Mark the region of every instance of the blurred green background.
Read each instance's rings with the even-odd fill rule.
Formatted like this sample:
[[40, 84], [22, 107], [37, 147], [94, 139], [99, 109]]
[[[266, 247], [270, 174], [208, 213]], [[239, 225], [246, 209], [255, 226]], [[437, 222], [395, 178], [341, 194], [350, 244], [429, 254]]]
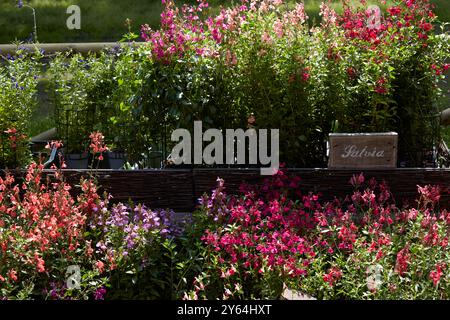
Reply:
[[[135, 33], [139, 32], [140, 25], [147, 23], [154, 27], [158, 26], [162, 9], [161, 0], [28, 0], [24, 0], [24, 4], [28, 4], [36, 9], [38, 36], [40, 42], [87, 42], [118, 41], [128, 29], [124, 21], [128, 18], [132, 20], [132, 29]], [[26, 7], [19, 9], [17, 5], [18, 0], [0, 0], [0, 43], [10, 43], [14, 41], [25, 41], [32, 38], [33, 26], [32, 10]], [[65, 10], [71, 5], [78, 5], [81, 9], [81, 30], [67, 30], [66, 21], [69, 16]], [[433, 0], [437, 7], [436, 11], [442, 21], [450, 21], [450, 0]], [[317, 19], [321, 0], [304, 0], [306, 9], [312, 20]], [[233, 2], [229, 0], [211, 0], [210, 3], [214, 9], [218, 9], [221, 4], [225, 6]], [[180, 0], [175, 3], [195, 2], [195, 0]], [[336, 8], [340, 7], [340, 0], [333, 0]], [[287, 0], [292, 5], [296, 0]], [[393, 1], [387, 1], [388, 6]], [[352, 0], [356, 4], [359, 0]]]

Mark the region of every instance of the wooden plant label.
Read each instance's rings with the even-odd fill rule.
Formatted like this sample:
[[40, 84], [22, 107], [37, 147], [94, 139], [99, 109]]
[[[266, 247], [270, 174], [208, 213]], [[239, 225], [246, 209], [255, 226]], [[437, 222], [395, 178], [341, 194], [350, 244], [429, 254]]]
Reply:
[[334, 133], [330, 134], [329, 168], [344, 168], [348, 169], [357, 168], [396, 168], [397, 162], [397, 156], [398, 134], [394, 132], [389, 132], [385, 133]]

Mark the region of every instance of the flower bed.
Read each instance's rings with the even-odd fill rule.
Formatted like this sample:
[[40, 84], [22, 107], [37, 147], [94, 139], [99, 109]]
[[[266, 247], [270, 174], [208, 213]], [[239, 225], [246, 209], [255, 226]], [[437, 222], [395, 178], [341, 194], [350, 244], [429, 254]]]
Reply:
[[[196, 5], [177, 8], [171, 0], [165, 2], [160, 30], [142, 27], [142, 36], [148, 43], [140, 48], [115, 49], [99, 56], [58, 56], [51, 62], [48, 74], [56, 100], [59, 134], [65, 136], [67, 152], [91, 152], [92, 163], [89, 177], [81, 179], [79, 185], [67, 183], [61, 170], [54, 168], [54, 179], [43, 179], [43, 165], [32, 163], [22, 181], [8, 173], [0, 181], [0, 299], [255, 299], [280, 298], [285, 286], [320, 299], [448, 299], [450, 291], [448, 234], [450, 221], [449, 213], [439, 207], [440, 191], [438, 186], [418, 187], [419, 197], [415, 207], [396, 203], [386, 184], [357, 175], [350, 178], [355, 191], [342, 199], [321, 200], [321, 195], [301, 192], [301, 178], [283, 170], [260, 184], [242, 185], [238, 193], [225, 194], [225, 181], [219, 178], [217, 188], [203, 197], [191, 220], [180, 227], [171, 209], [152, 210], [145, 204], [112, 202], [113, 194], [101, 194], [95, 173], [108, 149], [102, 130], [119, 151], [125, 152], [132, 163], [141, 163], [144, 154], [159, 144], [171, 130], [180, 127], [191, 128], [194, 120], [203, 120], [204, 127], [227, 128], [245, 127], [248, 113], [255, 113], [258, 127], [280, 129], [282, 142], [281, 161], [306, 167], [325, 165], [325, 140], [330, 131], [382, 131], [395, 130], [399, 132], [401, 165], [423, 165], [423, 151], [430, 150], [438, 138], [434, 121], [440, 92], [438, 85], [448, 67], [449, 38], [434, 33], [433, 26], [437, 19], [427, 1], [400, 0], [377, 22], [365, 9], [345, 7], [343, 15], [337, 15], [326, 3], [321, 6], [322, 23], [310, 29], [302, 3], [290, 9], [281, 6], [281, 1], [245, 1], [216, 15], [207, 13], [208, 4], [201, 0]], [[25, 132], [35, 98], [37, 60], [8, 57], [0, 67], [0, 119], [4, 126], [3, 165], [15, 167], [28, 163]], [[70, 192], [74, 188], [80, 188], [77, 197]], [[58, 141], [48, 147], [62, 147]]]
[[[70, 195], [71, 186], [64, 181], [61, 172], [56, 172], [56, 181], [42, 181], [41, 177], [43, 165], [31, 164], [23, 184], [17, 184], [13, 176], [7, 174], [4, 180], [0, 178], [0, 294], [5, 299], [103, 299], [106, 291], [111, 298], [129, 297], [158, 297], [158, 286], [166, 275], [158, 269], [164, 266], [164, 255], [160, 256], [166, 246], [170, 248], [172, 239], [180, 233], [179, 227], [172, 222], [173, 212], [164, 210], [150, 210], [143, 205], [121, 204], [109, 205], [109, 196], [102, 197], [98, 193], [94, 179], [80, 181], [81, 194], [75, 198]], [[71, 276], [72, 266], [80, 272]], [[139, 277], [139, 285], [134, 285]]]
[[320, 299], [447, 299], [449, 294], [448, 261], [448, 234], [450, 217], [447, 211], [439, 209], [440, 191], [438, 187], [420, 187], [417, 207], [397, 206], [385, 182], [365, 181], [363, 174], [353, 176], [350, 181], [356, 191], [344, 199], [323, 203], [318, 195], [300, 192], [301, 178], [282, 171], [258, 185], [242, 185], [238, 194], [225, 195], [225, 182], [219, 178], [217, 187], [211, 194], [202, 196], [198, 209], [188, 223], [179, 223], [171, 210], [151, 210], [145, 205], [136, 204], [110, 203], [111, 195], [99, 195], [94, 175], [80, 182], [81, 193], [76, 198], [70, 195], [71, 186], [65, 182], [62, 172], [56, 171], [56, 181], [42, 179], [42, 165], [31, 164], [23, 184], [10, 175], [0, 180], [0, 290], [2, 299], [241, 299], [280, 298], [285, 286]]
[[297, 192], [301, 178], [289, 176], [280, 172], [278, 176], [260, 186], [243, 187], [241, 196], [226, 197], [223, 192], [223, 181], [219, 180], [219, 186], [209, 197], [205, 197], [198, 218], [206, 222], [206, 230], [202, 238], [206, 248], [204, 271], [195, 278], [194, 289], [187, 294], [185, 298], [279, 298], [284, 285], [320, 299], [447, 299], [449, 294], [447, 265], [449, 256], [448, 235], [450, 219], [447, 210], [438, 210], [439, 187], [418, 187], [419, 196], [417, 208], [400, 207], [394, 204], [388, 186], [373, 179], [366, 181], [363, 175], [353, 176], [350, 181], [355, 188], [355, 192], [344, 200], [321, 203], [319, 196], [312, 194], [303, 195]]

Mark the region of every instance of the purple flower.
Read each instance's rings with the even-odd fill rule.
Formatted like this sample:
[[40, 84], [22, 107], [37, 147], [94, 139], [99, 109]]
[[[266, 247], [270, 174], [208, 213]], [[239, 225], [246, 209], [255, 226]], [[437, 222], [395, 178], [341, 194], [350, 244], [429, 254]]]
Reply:
[[97, 300], [104, 300], [105, 295], [106, 293], [106, 289], [103, 287], [99, 287], [101, 288], [98, 288], [94, 294], [94, 299]]
[[56, 290], [52, 289], [50, 292], [50, 297], [55, 300], [59, 298], [59, 296]]
[[147, 233], [149, 230], [153, 230], [156, 229], [160, 227], [160, 218], [159, 218], [157, 213], [147, 209], [145, 206], [139, 206], [134, 209], [136, 214], [134, 218], [135, 223], [139, 224], [139, 221], [143, 223], [142, 227]]
[[96, 247], [102, 250], [102, 251], [106, 251], [107, 247], [107, 246], [103, 241], [99, 241], [96, 245]]
[[167, 211], [162, 209], [159, 209], [155, 212], [160, 216], [161, 222], [161, 234], [164, 236], [171, 238], [180, 236], [183, 232], [183, 230], [179, 223], [176, 221], [175, 212], [172, 210]]
[[103, 225], [106, 238], [100, 241], [96, 244], [97, 252], [105, 252], [113, 248], [124, 248], [123, 256], [129, 256], [138, 247], [151, 243], [156, 232], [160, 234], [163, 238], [174, 238], [180, 236], [184, 230], [181, 226], [181, 221], [176, 220], [175, 212], [171, 210], [162, 210], [164, 209], [151, 210], [144, 205], [131, 206], [120, 203], [114, 205], [109, 209], [107, 203], [100, 203], [98, 209], [94, 214], [94, 218], [90, 222], [90, 226], [94, 229], [100, 225]]
[[111, 215], [110, 216], [106, 222], [106, 225], [118, 227], [122, 227], [126, 226], [129, 222], [129, 215], [128, 208], [124, 205], [120, 204], [118, 205], [113, 207], [111, 211]]
[[138, 236], [138, 233], [139, 227], [137, 226], [128, 225], [124, 230], [127, 234], [125, 238], [125, 240], [127, 243], [127, 248], [130, 249], [134, 248], [135, 244], [135, 241]]
[[23, 6], [23, 2], [24, 1], [20, 0], [18, 2], [18, 6], [17, 4], [18, 8], [22, 8]]
[[58, 300], [65, 299], [66, 284], [57, 283], [52, 281], [51, 283], [50, 281], [50, 291], [48, 288], [44, 288], [43, 291], [44, 294], [49, 294], [49, 298], [53, 300]]

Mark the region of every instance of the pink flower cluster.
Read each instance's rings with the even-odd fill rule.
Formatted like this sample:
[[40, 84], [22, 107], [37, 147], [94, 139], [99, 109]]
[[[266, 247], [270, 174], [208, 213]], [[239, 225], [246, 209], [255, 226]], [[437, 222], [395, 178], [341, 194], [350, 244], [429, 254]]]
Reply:
[[[219, 180], [218, 188], [213, 192], [212, 197], [202, 199], [203, 204], [215, 221], [224, 222], [236, 226], [231, 233], [225, 229], [213, 230], [206, 230], [202, 240], [215, 252], [221, 253], [219, 260], [223, 265], [222, 274], [225, 279], [237, 273], [244, 277], [250, 277], [253, 271], [262, 274], [270, 270], [278, 269], [282, 273], [291, 277], [297, 277], [306, 274], [306, 270], [310, 260], [315, 256], [311, 243], [301, 236], [298, 230], [312, 225], [310, 217], [305, 210], [296, 208], [293, 201], [282, 195], [281, 190], [290, 186], [295, 189], [298, 185], [299, 178], [290, 179], [280, 171], [275, 179], [267, 183], [260, 189], [254, 189], [249, 186], [242, 186], [241, 190], [246, 194], [243, 198], [226, 198], [223, 192], [223, 181]], [[314, 199], [305, 196], [305, 201], [311, 209], [315, 206]], [[299, 261], [298, 256], [304, 257]]]
[[[318, 270], [310, 267], [319, 261], [329, 266], [322, 271], [321, 278], [331, 289], [339, 284], [347, 276], [342, 267], [336, 264], [337, 258], [355, 260], [356, 268], [360, 268], [358, 261], [363, 256], [372, 261], [383, 264], [400, 278], [411, 276], [413, 265], [417, 273], [421, 251], [427, 248], [448, 251], [448, 237], [441, 229], [450, 230], [450, 213], [444, 210], [437, 215], [431, 210], [439, 199], [439, 187], [418, 187], [422, 199], [419, 203], [419, 210], [396, 207], [391, 193], [385, 183], [379, 183], [373, 178], [366, 182], [363, 174], [353, 176], [350, 181], [355, 187], [354, 193], [342, 202], [336, 199], [323, 205], [319, 203], [319, 195], [300, 193], [300, 178], [279, 171], [274, 177], [265, 180], [261, 186], [242, 185], [240, 189], [241, 196], [226, 196], [224, 192], [224, 180], [218, 179], [218, 186], [209, 197], [205, 195], [201, 200], [201, 208], [215, 224], [204, 232], [202, 239], [216, 262], [216, 272], [225, 283], [234, 283], [232, 279], [248, 281], [271, 274], [276, 274], [284, 279], [295, 279], [300, 282], [309, 278]], [[436, 269], [420, 271], [426, 273], [435, 287], [444, 274], [445, 266], [437, 257]], [[388, 284], [390, 288], [398, 288], [402, 280]], [[205, 289], [196, 288], [196, 297]], [[370, 288], [370, 292], [375, 294], [378, 288]], [[409, 231], [413, 236], [402, 236]], [[235, 294], [229, 287], [230, 292], [227, 296]]]
[[[231, 66], [237, 65], [237, 58], [234, 53], [236, 45], [247, 35], [246, 26], [251, 22], [259, 22], [267, 29], [261, 33], [261, 41], [269, 46], [277, 39], [293, 40], [301, 30], [307, 30], [305, 23], [308, 18], [303, 3], [297, 3], [294, 8], [280, 10], [282, 0], [242, 0], [240, 4], [222, 10], [216, 15], [208, 12], [209, 4], [204, 0], [198, 0], [196, 5], [184, 5], [180, 10], [172, 0], [163, 0], [164, 10], [161, 16], [161, 29], [153, 30], [147, 25], [142, 26], [141, 32], [142, 38], [151, 44], [152, 58], [165, 64], [188, 55], [217, 58], [226, 53], [227, 64]], [[366, 0], [359, 0], [364, 6], [355, 8], [344, 2], [344, 12], [338, 15], [327, 2], [320, 4], [321, 25], [317, 29], [335, 28], [350, 43], [360, 50], [377, 52], [374, 63], [389, 62], [390, 56], [385, 54], [385, 49], [397, 44], [405, 45], [405, 39], [411, 39], [425, 48], [429, 45], [428, 41], [433, 32], [433, 22], [436, 18], [428, 0], [402, 0], [395, 6], [389, 7], [385, 16], [379, 11], [368, 10]], [[380, 95], [390, 94], [390, 79], [387, 74], [381, 74], [373, 85], [373, 91]], [[432, 66], [438, 76], [448, 69], [448, 65], [437, 65]], [[306, 72], [302, 74], [303, 81], [308, 81], [310, 74]], [[332, 54], [333, 59], [338, 60], [340, 54]], [[351, 78], [355, 75], [354, 69], [349, 69]], [[258, 55], [264, 55], [266, 49], [261, 49]], [[259, 32], [258, 27], [251, 32]]]
[[[202, 55], [208, 52], [202, 48], [201, 44], [205, 39], [204, 31], [207, 27], [205, 23], [200, 17], [202, 13], [209, 5], [203, 0], [198, 0], [198, 4], [195, 6], [184, 5], [181, 11], [177, 8], [172, 0], [163, 1], [164, 9], [161, 15], [161, 29], [154, 31], [147, 25], [143, 25], [141, 29], [141, 35], [144, 40], [151, 43], [151, 47], [153, 58], [166, 64], [170, 63], [173, 57], [178, 58], [182, 57], [192, 46], [195, 46], [197, 54]], [[216, 37], [219, 38], [219, 35], [216, 29]]]

